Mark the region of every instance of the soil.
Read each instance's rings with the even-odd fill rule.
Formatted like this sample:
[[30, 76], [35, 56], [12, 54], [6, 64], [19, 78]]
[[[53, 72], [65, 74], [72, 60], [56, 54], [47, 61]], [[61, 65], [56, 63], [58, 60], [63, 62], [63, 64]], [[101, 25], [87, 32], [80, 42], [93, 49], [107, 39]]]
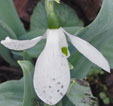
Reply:
[[[85, 25], [87, 25], [91, 23], [94, 20], [98, 13], [100, 8], [101, 8], [102, 0], [61, 0], [66, 3], [76, 11], [77, 11], [78, 14], [80, 18], [84, 21]], [[99, 85], [106, 85], [107, 89], [107, 93], [110, 98], [113, 99], [113, 70], [111, 74], [109, 74], [105, 73], [104, 75], [100, 75], [95, 77], [96, 76], [91, 76], [95, 79], [93, 80], [88, 80], [90, 84], [92, 91], [94, 95], [95, 96], [99, 98], [99, 93], [104, 89]], [[14, 3], [20, 18], [23, 22], [26, 29], [29, 29], [29, 26], [30, 18], [32, 14], [33, 10], [38, 2], [38, 0], [14, 0]], [[22, 76], [22, 72], [20, 68], [11, 67], [8, 63], [4, 61], [2, 57], [0, 57], [0, 83], [10, 80], [16, 79], [20, 79], [23, 75]], [[101, 101], [103, 100], [99, 99], [100, 106], [113, 106], [113, 103], [109, 104], [110, 105], [106, 105]]]

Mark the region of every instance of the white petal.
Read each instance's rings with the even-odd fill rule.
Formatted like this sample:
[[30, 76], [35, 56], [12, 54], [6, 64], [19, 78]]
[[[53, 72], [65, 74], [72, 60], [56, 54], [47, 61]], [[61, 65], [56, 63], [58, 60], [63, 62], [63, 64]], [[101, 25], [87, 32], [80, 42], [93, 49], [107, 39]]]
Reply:
[[8, 37], [6, 37], [6, 39], [1, 41], [1, 45], [2, 44], [6, 47], [12, 50], [24, 50], [32, 47], [36, 45], [43, 37], [44, 36], [40, 36], [35, 38], [34, 38], [30, 40], [15, 40]]
[[54, 105], [60, 101], [66, 93], [69, 86], [70, 80], [70, 75], [69, 66], [67, 61], [66, 56], [63, 55], [59, 46], [59, 39], [58, 30], [48, 30], [47, 41], [46, 45], [44, 49], [38, 59], [35, 67], [34, 78], [34, 86], [36, 93], [41, 100], [45, 102], [45, 103], [50, 105]]
[[71, 42], [77, 50], [90, 60], [92, 62], [103, 69], [108, 72], [110, 72], [110, 67], [108, 62], [102, 54], [94, 47], [89, 43], [86, 41], [76, 36], [70, 34], [65, 31], [65, 32], [68, 36]]

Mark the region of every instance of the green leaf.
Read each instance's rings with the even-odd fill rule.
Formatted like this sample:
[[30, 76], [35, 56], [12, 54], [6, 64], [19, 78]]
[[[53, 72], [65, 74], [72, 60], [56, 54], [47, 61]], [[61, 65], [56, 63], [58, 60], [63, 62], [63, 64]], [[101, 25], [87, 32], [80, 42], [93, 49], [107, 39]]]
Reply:
[[70, 88], [68, 89], [67, 96], [72, 103], [76, 105], [74, 106], [98, 106], [96, 98], [94, 98], [92, 94], [89, 86], [87, 82], [86, 81], [82, 81], [75, 79], [74, 82], [75, 80], [74, 84], [73, 81], [71, 85], [70, 83]]
[[[88, 41], [92, 44], [98, 49], [101, 51], [104, 46], [105, 46], [107, 42], [109, 42], [112, 37], [113, 31], [113, 16], [112, 12], [113, 8], [113, 1], [111, 0], [103, 0], [102, 8], [101, 9], [96, 19], [88, 26], [81, 30], [78, 34], [78, 36]], [[94, 64], [92, 64], [79, 53], [73, 49], [70, 50], [72, 50], [71, 52], [72, 54], [69, 60], [70, 60], [70, 63], [75, 66], [75, 68], [72, 72], [72, 77], [76, 77], [80, 79], [85, 77], [89, 71], [90, 69], [90, 67]], [[112, 64], [111, 62], [110, 64]]]
[[57, 4], [58, 3], [54, 3], [54, 7], [56, 12], [59, 17], [61, 22], [61, 26], [64, 27], [70, 27], [75, 26], [73, 27], [78, 26], [83, 26], [83, 23], [81, 19], [80, 20], [77, 14], [72, 8], [67, 5], [63, 3]]
[[113, 36], [112, 39], [102, 48], [102, 52], [106, 57], [110, 64], [110, 66], [113, 70], [113, 45], [112, 47], [113, 43]]
[[31, 22], [30, 26], [31, 30], [34, 30], [38, 28], [41, 29], [47, 29], [48, 28], [47, 23], [47, 18], [45, 8], [45, 6], [43, 2], [38, 2], [38, 4], [34, 10], [31, 18]]
[[36, 106], [34, 105], [38, 102], [36, 101], [37, 99], [36, 94], [35, 94], [33, 86], [33, 74], [34, 66], [30, 63], [32, 62], [26, 61], [18, 61], [18, 62], [22, 69], [24, 74], [24, 95], [23, 106]]
[[17, 36], [21, 35], [25, 33], [25, 29], [24, 29], [23, 25], [20, 20], [17, 13], [13, 3], [13, 0], [0, 0], [0, 20], [4, 21], [15, 33]]
[[62, 102], [63, 106], [75, 106], [67, 97], [66, 95], [62, 100]]
[[7, 48], [3, 47], [0, 43], [0, 56], [4, 58], [3, 59], [9, 63], [10, 65], [14, 66], [18, 66], [16, 62], [13, 58], [10, 52]]
[[[58, 104], [54, 105], [51, 106], [63, 106], [62, 103], [62, 102], [61, 100]], [[45, 104], [44, 102], [44, 106], [50, 106], [52, 105]]]
[[8, 36], [12, 38], [16, 38], [16, 36], [14, 32], [12, 30], [6, 23], [1, 20], [0, 21], [0, 37], [1, 35], [0, 40], [5, 39], [6, 36]]
[[[65, 4], [62, 3], [58, 4], [56, 3], [54, 4], [55, 10], [61, 21], [61, 26], [64, 27], [80, 26], [83, 26], [83, 22], [79, 19], [77, 15], [70, 7]], [[39, 2], [35, 9], [31, 18], [31, 28], [30, 26], [31, 30], [33, 30], [38, 28], [41, 29], [47, 29], [48, 27], [47, 22], [47, 18], [45, 8], [44, 2]]]
[[24, 86], [23, 79], [19, 80], [15, 81], [17, 80], [9, 81], [8, 81], [4, 83], [0, 84], [0, 106], [22, 106], [23, 96], [24, 90]]
[[[16, 38], [16, 35], [15, 34], [7, 24], [1, 20], [0, 21], [0, 40], [6, 39], [4, 38], [7, 36], [8, 36], [12, 38]], [[3, 60], [7, 61], [10, 65], [17, 66], [17, 64], [15, 60], [13, 58], [10, 51], [2, 45], [0, 43], [0, 55], [5, 59]]]

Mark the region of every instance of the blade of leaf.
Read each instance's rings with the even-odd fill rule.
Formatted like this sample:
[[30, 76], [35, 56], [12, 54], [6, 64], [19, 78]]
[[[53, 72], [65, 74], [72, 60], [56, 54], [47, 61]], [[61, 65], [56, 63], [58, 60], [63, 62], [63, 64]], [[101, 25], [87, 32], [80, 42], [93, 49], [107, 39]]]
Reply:
[[[0, 40], [6, 39], [4, 38], [7, 36], [8, 36], [12, 38], [15, 38], [16, 40], [16, 35], [15, 34], [7, 24], [1, 20], [0, 21]], [[4, 59], [6, 61], [11, 65], [13, 66], [17, 66], [17, 63], [16, 62], [11, 55], [11, 53], [7, 48], [3, 47], [4, 46], [0, 44], [0, 54]]]
[[0, 56], [4, 58], [3, 59], [9, 63], [10, 65], [14, 66], [18, 66], [16, 62], [13, 58], [10, 52], [7, 48], [3, 47], [0, 43]]
[[65, 96], [62, 101], [63, 106], [76, 106], [66, 97], [68, 96]]
[[0, 19], [4, 21], [10, 28], [11, 26], [11, 28], [15, 33], [17, 36], [21, 35], [25, 33], [25, 30], [22, 23], [21, 22], [19, 18], [15, 8], [14, 5], [13, 0], [0, 0]]
[[[61, 100], [58, 104], [54, 105], [51, 106], [63, 106], [62, 103], [62, 102]], [[44, 106], [50, 106], [52, 105], [44, 104]]]
[[70, 84], [70, 88], [68, 89], [67, 96], [71, 102], [77, 106], [98, 106], [96, 98], [94, 98], [91, 92], [89, 85], [86, 81], [82, 81], [75, 79], [75, 81], [74, 79], [75, 83], [72, 82], [73, 85]]
[[106, 57], [108, 61], [109, 59], [110, 66], [113, 70], [113, 36], [112, 39], [111, 38], [110, 42], [109, 42], [102, 48], [102, 52]]
[[24, 95], [23, 106], [35, 106], [37, 102], [36, 100], [37, 100], [36, 94], [35, 94], [33, 86], [33, 79], [32, 81], [33, 77], [33, 71], [34, 67], [32, 63], [28, 61], [18, 61], [18, 62], [22, 69], [24, 74]]
[[16, 80], [10, 81], [8, 81], [4, 83], [0, 84], [0, 106], [22, 106], [23, 97], [24, 89], [24, 81], [22, 78], [21, 80], [17, 80], [16, 82]]
[[72, 8], [65, 4], [61, 2], [60, 4], [56, 3], [54, 3], [54, 7], [56, 12], [59, 17], [61, 22], [61, 26], [64, 27], [70, 27], [75, 26], [73, 27], [77, 26], [79, 27], [84, 25], [83, 24], [83, 23], [81, 19], [80, 20], [77, 14]]

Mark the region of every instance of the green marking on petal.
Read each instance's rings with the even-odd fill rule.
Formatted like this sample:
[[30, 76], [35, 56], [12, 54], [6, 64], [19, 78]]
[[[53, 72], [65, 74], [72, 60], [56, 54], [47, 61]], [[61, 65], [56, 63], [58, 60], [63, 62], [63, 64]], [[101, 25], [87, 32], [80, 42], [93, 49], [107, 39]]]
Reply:
[[74, 67], [70, 62], [69, 65], [70, 70], [73, 70], [74, 68]]
[[64, 55], [68, 56], [68, 48], [66, 47], [62, 47], [61, 49], [63, 54], [66, 54]]
[[55, 2], [60, 3], [60, 0], [55, 0]]

